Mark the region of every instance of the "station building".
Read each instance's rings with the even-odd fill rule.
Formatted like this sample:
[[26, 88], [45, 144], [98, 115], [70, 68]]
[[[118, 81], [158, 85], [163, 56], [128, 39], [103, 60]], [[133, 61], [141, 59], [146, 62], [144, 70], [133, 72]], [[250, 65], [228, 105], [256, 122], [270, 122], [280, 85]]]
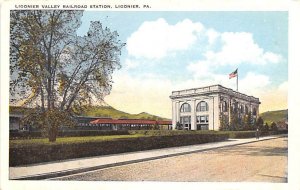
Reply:
[[172, 129], [176, 129], [176, 125], [180, 124], [184, 129], [189, 130], [219, 130], [221, 123], [221, 118], [226, 120], [227, 123], [230, 123], [231, 114], [235, 111], [239, 118], [243, 118], [245, 115], [250, 113], [255, 120], [258, 116], [259, 112], [259, 106], [260, 102], [258, 98], [244, 94], [222, 86], [220, 85], [213, 85], [211, 86], [183, 90], [177, 91], [173, 91], [170, 97], [172, 101]]

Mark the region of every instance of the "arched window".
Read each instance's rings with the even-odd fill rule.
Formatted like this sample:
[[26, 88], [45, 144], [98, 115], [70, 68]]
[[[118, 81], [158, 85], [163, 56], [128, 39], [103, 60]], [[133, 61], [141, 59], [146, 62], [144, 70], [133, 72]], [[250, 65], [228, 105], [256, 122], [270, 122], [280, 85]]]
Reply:
[[185, 103], [183, 104], [182, 105], [180, 109], [180, 112], [191, 112], [191, 106], [187, 103]]
[[227, 112], [228, 110], [228, 105], [226, 101], [224, 101], [222, 106], [222, 110], [223, 112]]
[[245, 113], [248, 114], [248, 107], [249, 106], [245, 105]]
[[207, 102], [203, 101], [202, 101], [199, 103], [198, 104], [196, 108], [196, 110], [197, 112], [208, 111], [208, 106]]

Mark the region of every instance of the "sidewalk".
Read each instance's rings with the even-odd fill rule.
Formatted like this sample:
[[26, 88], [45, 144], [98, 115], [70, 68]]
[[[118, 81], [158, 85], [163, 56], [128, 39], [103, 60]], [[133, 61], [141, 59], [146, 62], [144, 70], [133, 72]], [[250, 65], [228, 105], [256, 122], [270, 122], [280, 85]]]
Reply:
[[278, 135], [274, 136], [261, 137], [258, 141], [254, 138], [246, 139], [229, 139], [226, 141], [194, 145], [178, 147], [167, 148], [151, 150], [142, 151], [101, 156], [80, 158], [68, 160], [57, 161], [53, 162], [49, 162], [19, 167], [9, 167], [9, 178], [12, 179], [35, 180], [51, 178], [74, 174], [84, 172], [100, 169], [127, 164], [134, 163], [151, 160], [168, 157], [198, 152], [224, 147], [237, 145], [249, 143], [253, 142], [278, 138], [282, 137], [287, 135]]

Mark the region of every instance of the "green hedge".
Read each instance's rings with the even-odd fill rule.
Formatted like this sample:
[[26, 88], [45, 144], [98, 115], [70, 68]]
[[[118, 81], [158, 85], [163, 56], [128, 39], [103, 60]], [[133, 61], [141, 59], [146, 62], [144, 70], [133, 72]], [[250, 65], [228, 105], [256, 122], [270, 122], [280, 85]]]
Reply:
[[68, 159], [93, 156], [128, 152], [162, 148], [171, 147], [181, 146], [205, 143], [211, 142], [222, 141], [228, 139], [228, 134], [182, 134], [184, 135], [164, 136], [147, 136], [143, 137], [122, 139], [118, 139], [111, 141], [88, 142], [82, 143], [60, 144], [53, 144], [49, 145], [41, 144], [34, 144], [30, 146], [14, 146], [10, 147], [9, 154], [10, 158], [9, 161], [9, 165], [12, 166], [23, 165], [37, 163], [51, 161]]
[[[117, 135], [129, 135], [129, 132], [124, 130], [117, 131], [107, 130], [66, 130], [64, 131], [59, 131], [58, 133], [58, 137], [70, 137], [89, 136], [98, 136]], [[10, 132], [9, 137], [11, 139], [27, 139], [40, 138], [44, 138], [45, 136], [42, 131], [16, 131], [14, 132]]]
[[197, 130], [199, 131], [187, 130], [129, 130], [131, 131], [127, 131], [131, 134], [140, 134], [148, 136], [169, 136], [176, 135], [199, 134], [222, 134], [222, 132], [218, 131], [202, 130], [204, 131]]
[[[210, 130], [204, 131], [198, 131], [176, 130], [129, 130], [131, 131], [123, 130], [118, 131], [106, 130], [66, 130], [64, 131], [59, 131], [58, 136], [59, 137], [68, 137], [91, 136], [99, 136], [116, 135], [120, 135], [139, 134], [149, 136], [170, 136], [174, 135], [193, 134], [229, 134], [229, 138], [250, 138], [255, 137], [255, 131], [208, 131]], [[43, 138], [46, 136], [40, 131], [12, 131], [14, 132], [10, 132], [10, 139], [24, 139]], [[286, 134], [289, 132], [286, 130], [279, 130], [277, 131], [262, 131], [260, 132], [261, 136], [264, 136], [280, 134]]]
[[[251, 138], [256, 137], [256, 131], [223, 131], [224, 133], [229, 135], [229, 138]], [[260, 131], [260, 136], [267, 136], [281, 134], [287, 134], [288, 132], [287, 130], [284, 130], [280, 131]]]
[[[213, 131], [198, 131], [176, 130], [128, 130], [130, 131], [124, 130], [115, 131], [111, 130], [66, 130], [64, 131], [59, 131], [58, 136], [59, 137], [68, 137], [89, 136], [99, 136], [116, 135], [120, 135], [139, 134], [153, 136], [168, 136], [172, 135], [189, 134], [212, 134], [219, 133], [221, 132]], [[25, 139], [42, 138], [46, 138], [45, 133], [44, 135], [42, 131], [11, 131], [10, 134], [10, 139]]]

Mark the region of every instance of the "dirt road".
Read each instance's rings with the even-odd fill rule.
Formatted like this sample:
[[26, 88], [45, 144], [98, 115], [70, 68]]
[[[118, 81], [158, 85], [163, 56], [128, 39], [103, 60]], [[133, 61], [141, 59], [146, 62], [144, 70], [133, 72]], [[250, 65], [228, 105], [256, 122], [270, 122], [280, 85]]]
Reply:
[[88, 181], [92, 180], [99, 181], [186, 181], [209, 182], [242, 182], [247, 181], [258, 182], [287, 182], [287, 137], [281, 138], [256, 142], [242, 145], [216, 149], [213, 150], [190, 154], [149, 161], [110, 168], [69, 176], [57, 179], [55, 180], [84, 180]]

